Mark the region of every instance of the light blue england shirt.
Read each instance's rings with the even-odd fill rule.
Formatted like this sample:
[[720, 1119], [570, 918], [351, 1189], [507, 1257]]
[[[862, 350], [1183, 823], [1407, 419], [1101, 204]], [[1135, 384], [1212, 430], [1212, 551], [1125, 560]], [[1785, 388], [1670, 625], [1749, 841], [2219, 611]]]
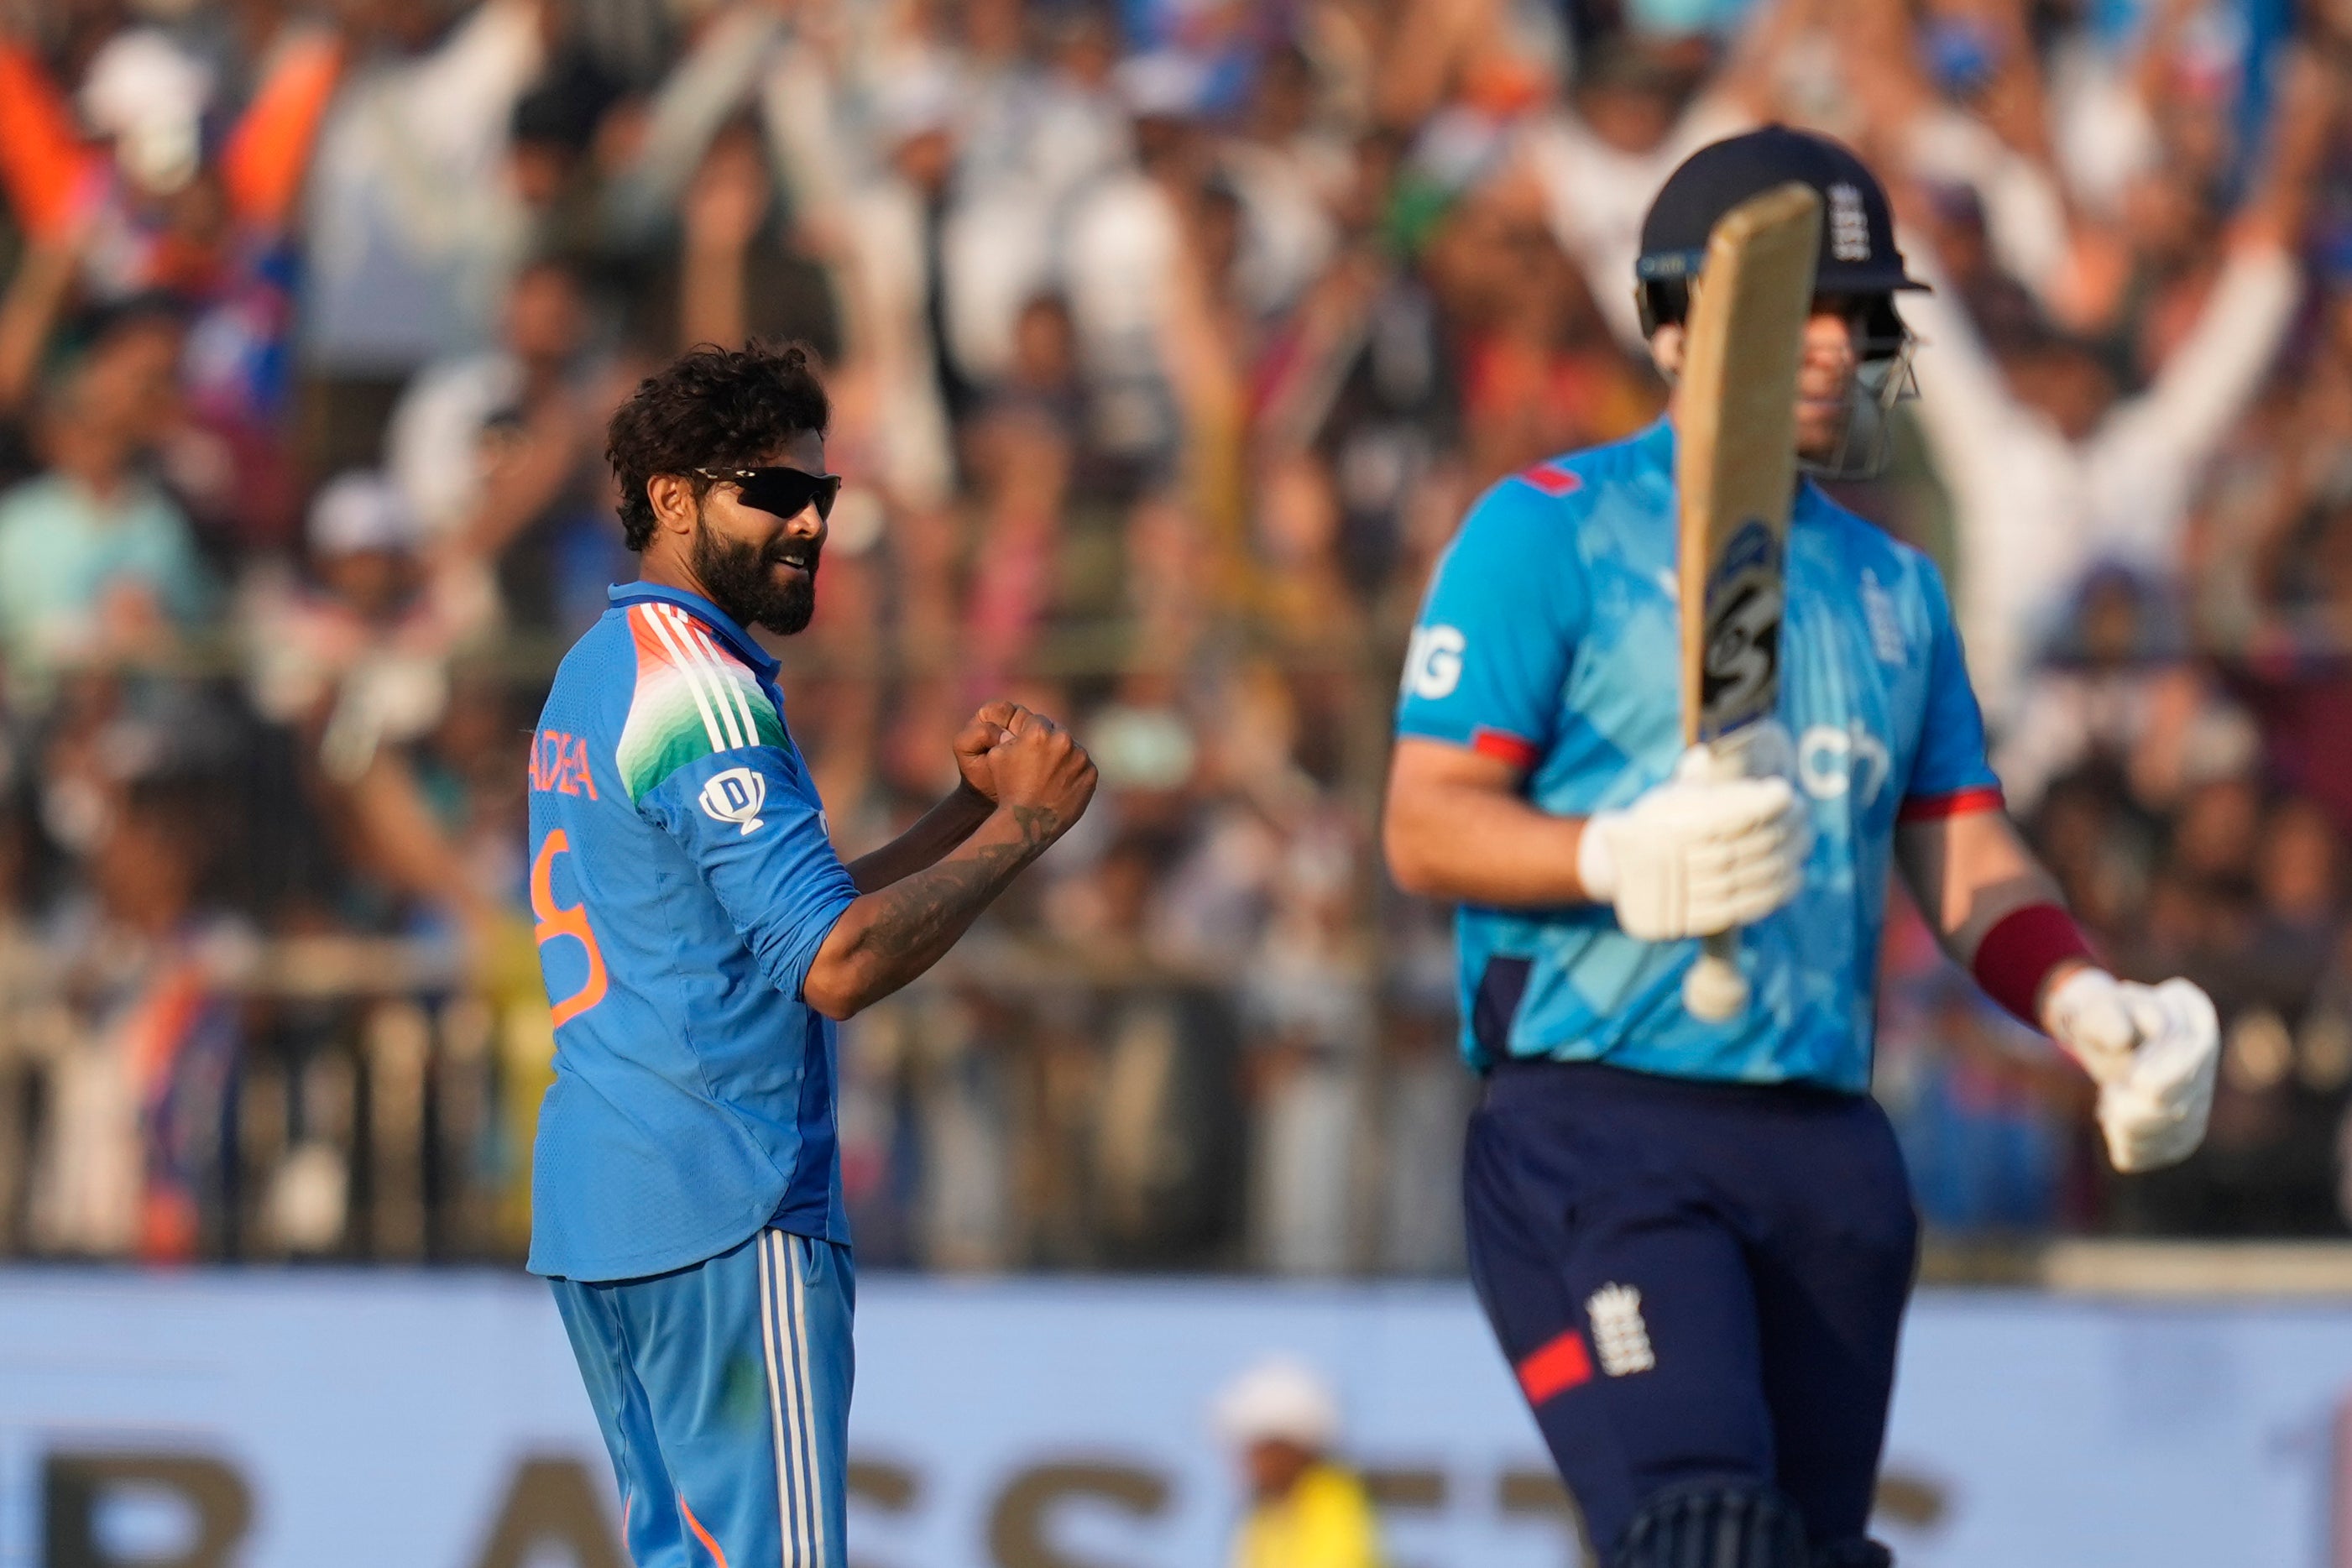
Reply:
[[[1456, 918], [1463, 1052], [1476, 1068], [1510, 1057], [1592, 1061], [1696, 1079], [1806, 1083], [1858, 1093], [1869, 1086], [1880, 944], [1896, 823], [2000, 805], [1944, 584], [1932, 563], [1803, 482], [1795, 503], [1789, 542], [1779, 717], [1795, 741], [1796, 773], [1817, 830], [1802, 890], [1790, 904], [1744, 932], [1740, 962], [1753, 986], [1748, 1010], [1722, 1025], [1694, 1019], [1681, 1003], [1681, 978], [1699, 951], [1697, 942], [1643, 943], [1625, 935], [1604, 906], [1517, 910], [1464, 906]], [[1399, 733], [1477, 749], [1521, 766], [1525, 796], [1542, 811], [1574, 816], [1622, 806], [1670, 777], [1682, 749], [1673, 427], [1663, 421], [1624, 441], [1548, 462], [1497, 484], [1474, 506], [1439, 565], [1413, 634], [1400, 698]]]

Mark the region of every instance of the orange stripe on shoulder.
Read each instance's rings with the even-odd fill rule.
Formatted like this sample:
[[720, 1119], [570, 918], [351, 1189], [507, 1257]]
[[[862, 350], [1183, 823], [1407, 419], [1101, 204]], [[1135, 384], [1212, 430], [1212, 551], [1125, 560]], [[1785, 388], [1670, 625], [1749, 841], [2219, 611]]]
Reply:
[[677, 661], [666, 644], [653, 616], [653, 605], [641, 602], [630, 605], [626, 612], [640, 673], [654, 666], [675, 665]]

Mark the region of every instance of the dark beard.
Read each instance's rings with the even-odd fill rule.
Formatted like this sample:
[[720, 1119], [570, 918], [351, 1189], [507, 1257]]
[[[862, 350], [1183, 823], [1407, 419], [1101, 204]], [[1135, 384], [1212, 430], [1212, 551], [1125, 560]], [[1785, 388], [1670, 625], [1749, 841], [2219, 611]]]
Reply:
[[747, 542], [730, 542], [712, 532], [706, 521], [698, 523], [689, 564], [715, 605], [740, 625], [760, 626], [781, 636], [793, 636], [805, 628], [814, 615], [816, 553], [810, 553], [807, 575], [779, 584], [771, 576], [772, 568], [782, 559], [790, 542], [782, 540], [766, 551]]

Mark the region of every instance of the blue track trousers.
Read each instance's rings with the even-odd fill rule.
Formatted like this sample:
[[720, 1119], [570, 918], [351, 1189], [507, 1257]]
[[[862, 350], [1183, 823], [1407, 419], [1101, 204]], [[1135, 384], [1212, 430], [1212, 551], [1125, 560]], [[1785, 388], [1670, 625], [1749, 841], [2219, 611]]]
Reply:
[[691, 1267], [651, 1278], [601, 1284], [552, 1279], [553, 1291], [613, 1462], [623, 1501], [623, 1530], [635, 1568], [845, 1568], [846, 1426], [853, 1377], [854, 1272], [847, 1246], [765, 1228], [730, 1250]]

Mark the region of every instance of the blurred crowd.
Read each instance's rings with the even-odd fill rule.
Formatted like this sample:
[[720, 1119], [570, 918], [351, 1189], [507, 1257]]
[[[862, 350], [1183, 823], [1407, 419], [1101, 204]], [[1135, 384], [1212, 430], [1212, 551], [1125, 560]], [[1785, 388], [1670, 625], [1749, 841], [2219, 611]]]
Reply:
[[1888, 942], [1880, 1071], [1933, 1224], [1953, 1233], [2337, 1234], [2352, 1030], [2342, 838], [2352, 824], [2352, 33], [2264, 0], [0, 0], [0, 1252], [74, 1256], [508, 1256], [520, 1239], [530, 1124], [551, 1050], [521, 856], [529, 731], [554, 660], [633, 569], [614, 521], [602, 425], [638, 376], [689, 342], [798, 338], [825, 362], [843, 492], [812, 630], [782, 647], [791, 718], [848, 853], [879, 843], [953, 780], [945, 739], [978, 700], [1007, 694], [1074, 721], [1103, 770], [1098, 807], [935, 979], [856, 1020], [844, 1037], [844, 1171], [865, 1256], [914, 1266], [1446, 1271], [1459, 1258], [1454, 1171], [1473, 1082], [1457, 1068], [1446, 915], [1389, 889], [1369, 841], [1404, 631], [1434, 556], [1481, 488], [1548, 455], [1632, 433], [1664, 405], [1632, 309], [1636, 228], [1656, 184], [1696, 145], [1769, 118], [1841, 135], [1885, 175], [1931, 294], [1905, 302], [1923, 345], [1889, 473], [1844, 497], [1946, 563], [2010, 797], [2120, 969], [2194, 976], [2221, 1003], [2229, 1042], [2210, 1150], [2179, 1171], [2123, 1184], [2101, 1175], [2072, 1070], [1979, 1002], [1906, 917]]

